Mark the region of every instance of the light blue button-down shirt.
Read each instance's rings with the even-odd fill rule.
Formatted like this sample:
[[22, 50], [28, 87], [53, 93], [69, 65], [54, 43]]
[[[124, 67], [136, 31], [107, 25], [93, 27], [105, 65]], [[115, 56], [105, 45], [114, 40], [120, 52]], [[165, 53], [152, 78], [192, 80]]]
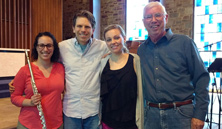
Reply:
[[94, 115], [98, 114], [99, 109], [100, 87], [100, 80], [99, 76], [100, 68], [100, 60], [104, 54], [108, 53], [108, 49], [105, 42], [100, 40], [95, 39], [91, 39], [90, 43], [88, 44], [83, 52], [80, 45], [77, 42], [76, 38], [72, 38], [59, 43], [60, 52], [61, 56], [61, 60], [65, 68], [66, 90], [63, 102], [63, 111], [66, 116], [76, 118], [80, 118], [84, 119]]
[[76, 50], [80, 53], [85, 53], [83, 52], [87, 49], [85, 48], [89, 48], [90, 44], [91, 46], [92, 40], [91, 38], [88, 43], [85, 45], [81, 45], [80, 42], [79, 44], [77, 40], [75, 41], [74, 46]]

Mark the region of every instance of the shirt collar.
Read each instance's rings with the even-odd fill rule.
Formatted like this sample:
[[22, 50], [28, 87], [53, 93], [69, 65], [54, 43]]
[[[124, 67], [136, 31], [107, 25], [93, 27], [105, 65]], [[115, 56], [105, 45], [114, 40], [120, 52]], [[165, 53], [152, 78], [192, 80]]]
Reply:
[[166, 32], [165, 37], [166, 37], [168, 41], [172, 38], [173, 34], [172, 30], [169, 28], [170, 29], [166, 29]]
[[[170, 28], [165, 30], [166, 32], [166, 34], [155, 44], [158, 44], [165, 41], [166, 39], [168, 41], [172, 38], [173, 34], [173, 33]], [[154, 44], [149, 36], [147, 40], [145, 43], [148, 44]]]
[[[91, 45], [92, 41], [92, 38], [90, 38], [86, 46], [87, 46]], [[80, 46], [79, 42], [78, 41], [76, 37], [76, 42], [75, 40], [74, 45]]]
[[76, 48], [78, 52], [83, 53], [87, 50], [88, 50], [89, 47], [92, 43], [92, 39], [91, 37], [89, 41], [85, 46], [80, 44], [77, 39], [76, 39], [74, 43], [74, 47]]

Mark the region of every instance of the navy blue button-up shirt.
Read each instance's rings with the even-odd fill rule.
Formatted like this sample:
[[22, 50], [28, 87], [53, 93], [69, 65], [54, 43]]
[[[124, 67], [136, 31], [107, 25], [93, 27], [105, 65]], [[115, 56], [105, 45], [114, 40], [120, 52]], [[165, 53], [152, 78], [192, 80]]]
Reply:
[[171, 28], [166, 30], [167, 33], [155, 44], [151, 41], [150, 37], [139, 47], [137, 52], [140, 57], [143, 83], [144, 96], [145, 100], [156, 103], [165, 103], [169, 102], [182, 101], [186, 100], [191, 99], [195, 100], [195, 106], [194, 117], [204, 121], [207, 112], [209, 101], [208, 89], [209, 81], [209, 74], [206, 69], [193, 40], [186, 36], [172, 33]]

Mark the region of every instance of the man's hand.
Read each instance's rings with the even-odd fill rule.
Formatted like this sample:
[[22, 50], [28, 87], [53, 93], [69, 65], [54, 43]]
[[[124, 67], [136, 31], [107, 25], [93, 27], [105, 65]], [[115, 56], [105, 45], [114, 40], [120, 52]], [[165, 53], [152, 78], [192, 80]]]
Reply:
[[14, 92], [15, 88], [13, 85], [14, 80], [12, 80], [9, 84], [8, 83], [9, 87], [10, 94]]
[[191, 123], [191, 129], [202, 129], [204, 126], [204, 121], [200, 120], [196, 118], [192, 118]]
[[106, 54], [101, 57], [104, 58], [112, 53], [110, 52], [108, 53], [106, 53]]

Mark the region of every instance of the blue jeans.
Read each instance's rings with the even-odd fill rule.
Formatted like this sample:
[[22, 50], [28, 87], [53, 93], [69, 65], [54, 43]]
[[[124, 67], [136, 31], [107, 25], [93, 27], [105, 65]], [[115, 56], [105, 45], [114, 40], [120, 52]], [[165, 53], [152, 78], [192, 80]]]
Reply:
[[145, 108], [144, 128], [147, 129], [191, 129], [191, 121], [193, 114], [193, 108], [194, 108], [192, 104], [187, 104], [189, 105], [184, 105], [179, 107], [167, 109], [162, 110], [154, 107], [150, 107], [146, 106]]
[[64, 129], [99, 129], [99, 119], [98, 115], [92, 116], [85, 119], [77, 118], [67, 117], [64, 113], [63, 115], [64, 125]]

